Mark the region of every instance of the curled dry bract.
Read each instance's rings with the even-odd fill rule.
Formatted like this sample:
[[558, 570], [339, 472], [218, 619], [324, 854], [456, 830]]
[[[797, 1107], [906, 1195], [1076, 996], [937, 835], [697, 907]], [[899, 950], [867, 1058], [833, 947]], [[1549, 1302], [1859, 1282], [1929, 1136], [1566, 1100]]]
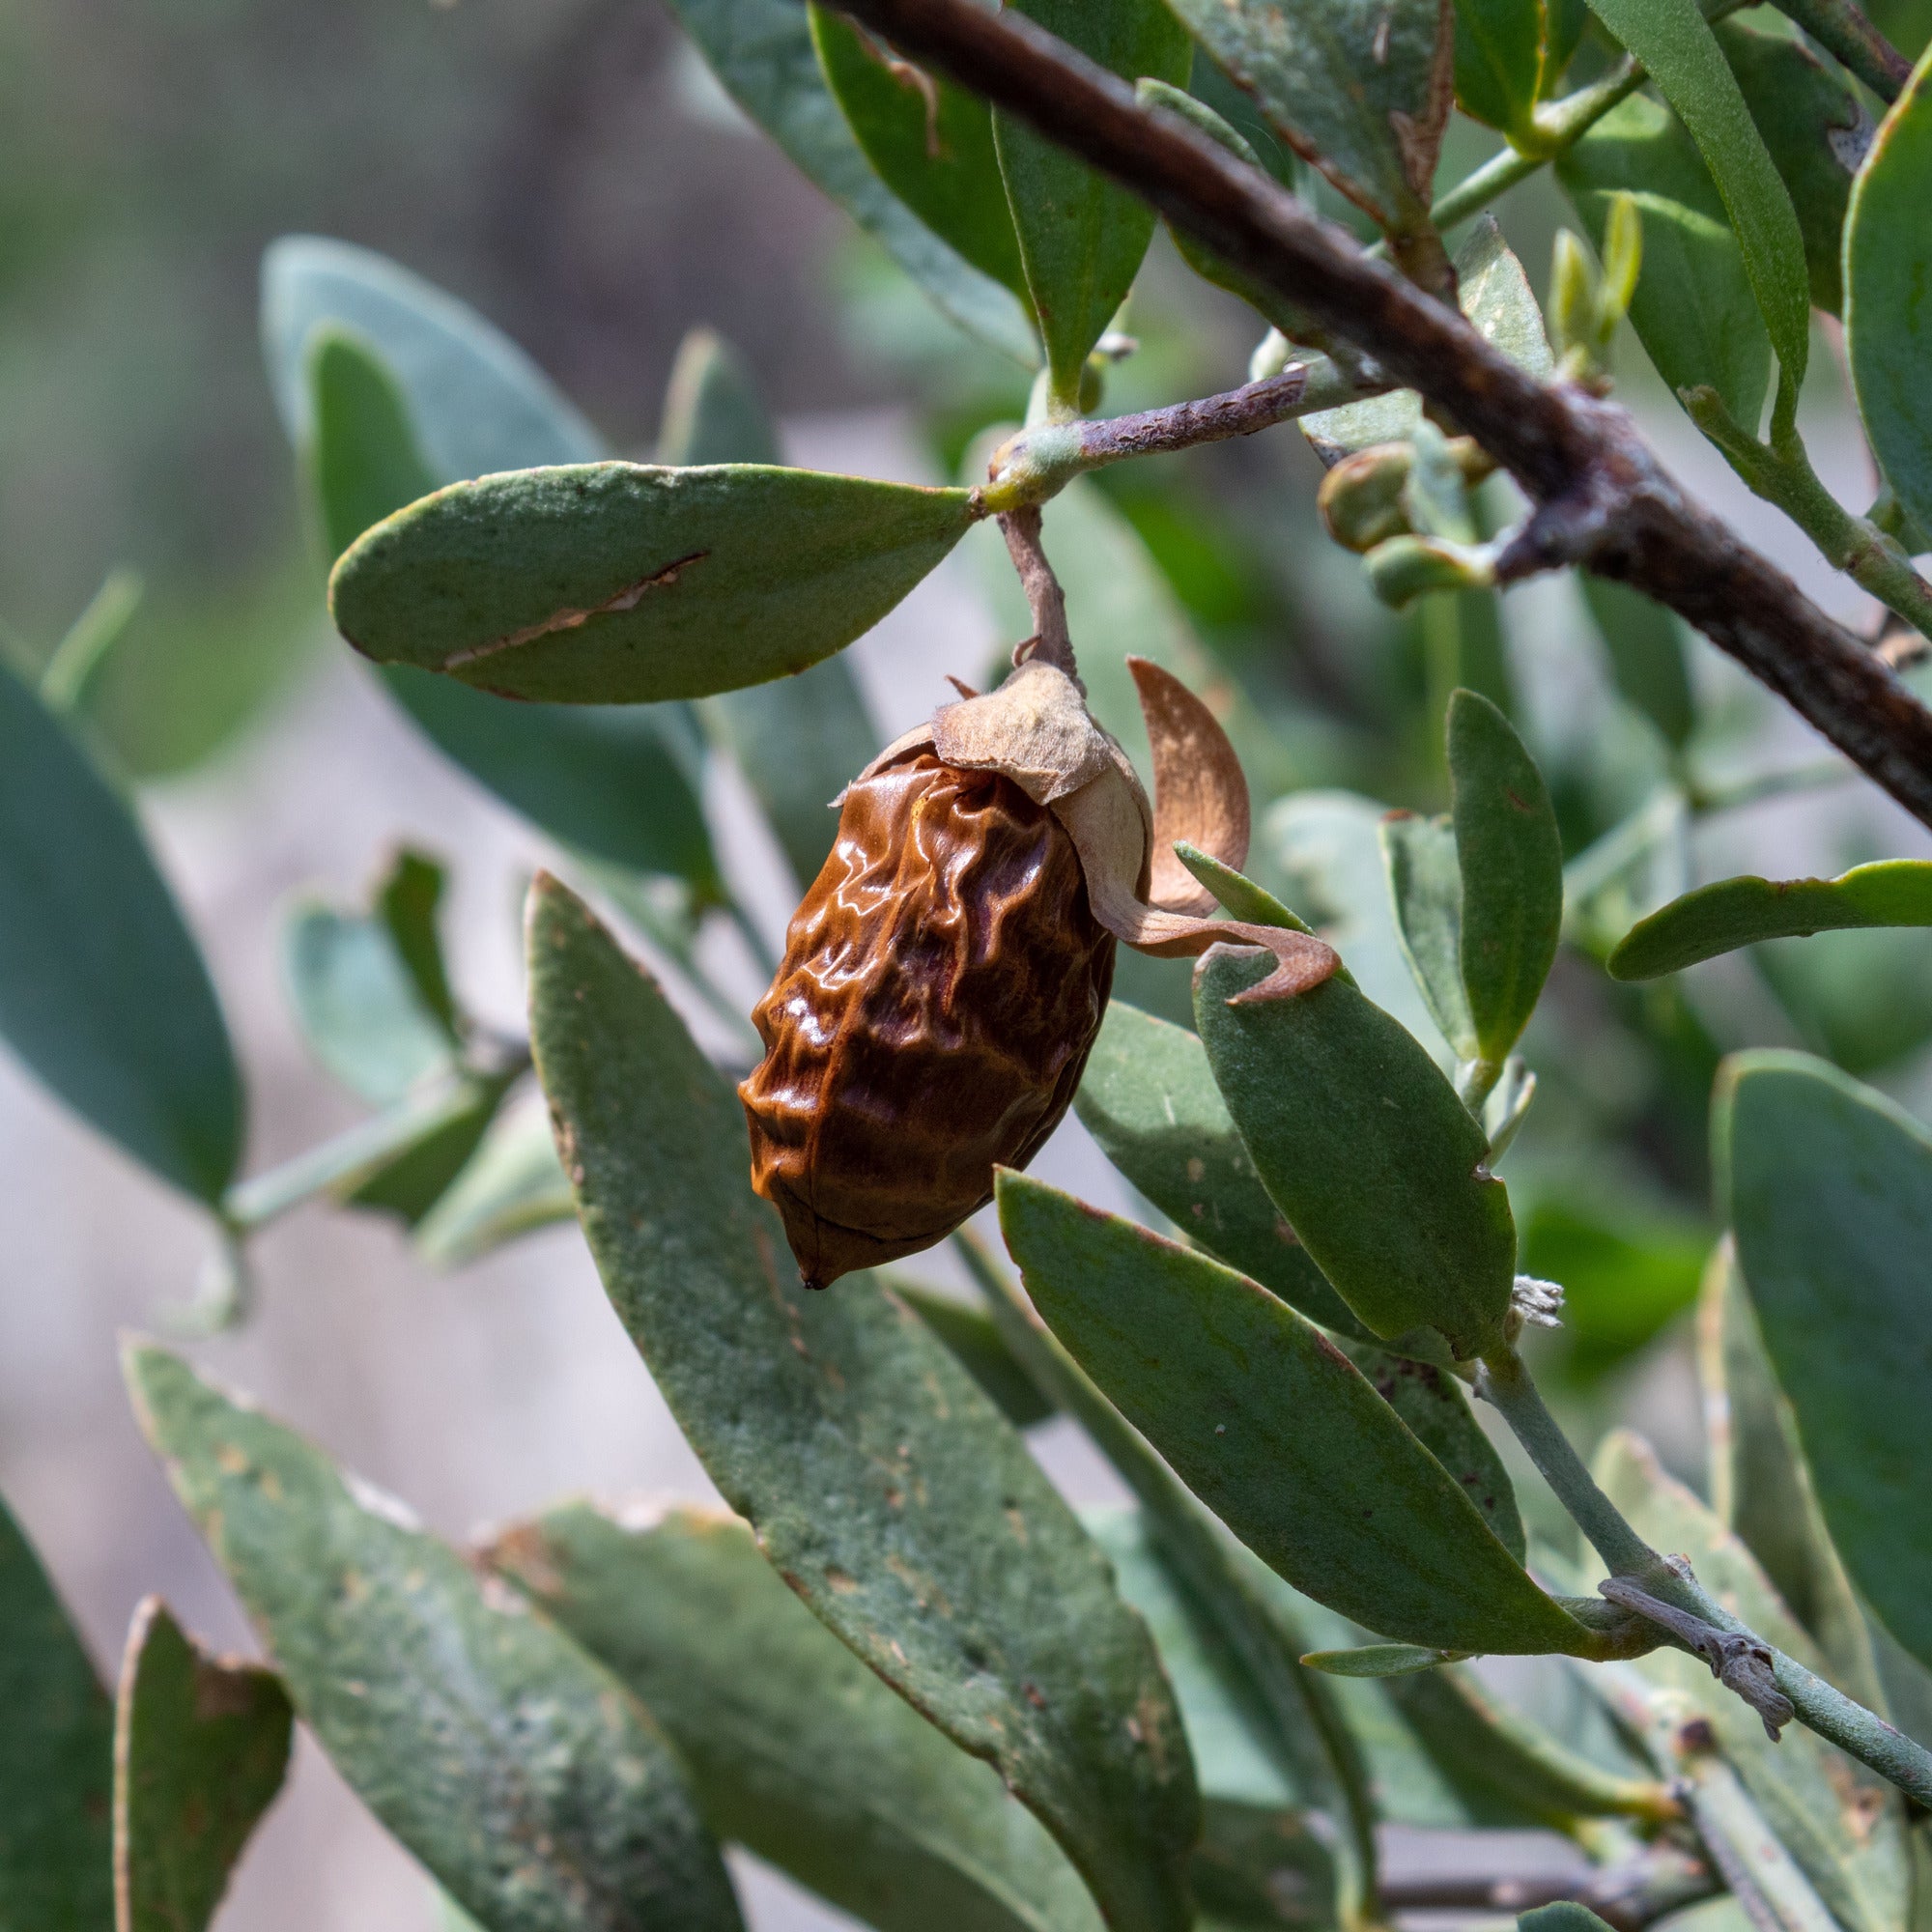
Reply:
[[1285, 998], [1325, 980], [1339, 963], [1329, 947], [1304, 933], [1201, 917], [1212, 905], [1171, 853], [1184, 838], [1235, 868], [1244, 863], [1249, 827], [1246, 784], [1227, 737], [1205, 706], [1157, 665], [1130, 659], [1154, 752], [1157, 807], [1151, 806], [1124, 752], [1092, 718], [1076, 679], [1036, 658], [993, 693], [951, 704], [882, 753], [845, 791], [836, 847], [791, 923], [784, 960], [754, 1017], [768, 1053], [740, 1088], [752, 1131], [753, 1187], [780, 1208], [803, 1279], [814, 1284], [932, 1245], [991, 1199], [995, 1166], [1024, 1167], [1066, 1112], [1105, 1009], [1117, 939], [1161, 957], [1195, 954], [1227, 940], [1265, 947], [1277, 967], [1241, 999]]

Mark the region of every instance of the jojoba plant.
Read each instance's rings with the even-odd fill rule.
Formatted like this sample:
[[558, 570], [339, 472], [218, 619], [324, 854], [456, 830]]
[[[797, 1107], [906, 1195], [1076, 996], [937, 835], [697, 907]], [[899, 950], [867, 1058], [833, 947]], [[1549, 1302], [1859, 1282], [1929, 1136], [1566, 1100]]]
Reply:
[[[168, 1347], [128, 1346], [134, 1411], [263, 1639], [262, 1664], [213, 1660], [151, 1600], [110, 1699], [25, 1539], [0, 1515], [0, 1922], [13, 1932], [206, 1926], [303, 1723], [466, 1921], [498, 1932], [738, 1925], [723, 1846], [743, 1845], [882, 1932], [1378, 1928], [1412, 1907], [1468, 1905], [1470, 1881], [1387, 1876], [1384, 1826], [1547, 1827], [1581, 1855], [1541, 1932], [1744, 1919], [1760, 1932], [1909, 1932], [1932, 1908], [1932, 1495], [1921, 1473], [1932, 1374], [1932, 1137], [1849, 1019], [1888, 997], [1874, 976], [1828, 1000], [1814, 934], [1876, 929], [1925, 978], [1932, 861], [1878, 857], [1831, 879], [1708, 879], [1696, 830], [1719, 812], [1860, 776], [1932, 825], [1932, 717], [1911, 678], [1932, 637], [1932, 55], [1913, 66], [1849, 0], [1783, 0], [1783, 14], [1681, 0], [1304, 0], [672, 1], [722, 85], [964, 334], [1009, 360], [1031, 398], [947, 488], [785, 468], [747, 371], [701, 330], [679, 360], [654, 462], [622, 462], [511, 343], [410, 271], [346, 244], [291, 237], [264, 266], [269, 371], [328, 559], [330, 613], [426, 737], [553, 841], [527, 905], [529, 1037], [498, 1038], [463, 1010], [440, 945], [440, 865], [405, 852], [361, 907], [300, 906], [286, 934], [291, 997], [315, 1052], [373, 1111], [344, 1139], [242, 1179], [242, 1087], [209, 975], [119, 791], [68, 721], [106, 635], [79, 626], [38, 690], [0, 674], [0, 1028], [52, 1091], [211, 1214], [216, 1253], [195, 1321], [248, 1319], [250, 1236], [317, 1195], [397, 1218], [445, 1266], [559, 1218], [580, 1223], [613, 1306], [728, 1509], [643, 1514], [568, 1502], [458, 1552]], [[1428, 762], [1406, 811], [1274, 781], [1294, 718], [1193, 641], [1140, 655], [1091, 611], [1097, 578], [1168, 599], [1146, 547], [1086, 473], [1294, 423], [1326, 473], [1293, 540], [1339, 545], [1421, 639]], [[1566, 1241], [1536, 1194], [1537, 1090], [1577, 1112], [1577, 1007], [1590, 1006], [1710, 1138], [1711, 1240], [1693, 1298], [1710, 1456], [1700, 1493], [1625, 1429], [1583, 1457], [1538, 1384], [1607, 1335], [1648, 1339], [1690, 1291], [1651, 1308], [1634, 1215]], [[923, 725], [881, 751], [844, 651], [980, 526], [998, 526], [1029, 626]], [[1499, 651], [1498, 591], [1574, 570], [1646, 779], [1610, 813], [1547, 750]], [[1668, 476], [1614, 398], [1627, 327], [1701, 433], [1887, 614], [1869, 638], [1831, 620]], [[1189, 267], [1256, 313], [1250, 380], [1225, 392], [1108, 415], [1157, 218]], [[763, 950], [698, 800], [704, 762], [727, 756], [749, 781], [803, 896], [753, 1024], [696, 941], [717, 921]], [[1829, 765], [1711, 762], [1710, 688], [1681, 618], [1833, 744]], [[1841, 345], [1880, 486], [1860, 514], [1819, 481], [1796, 416], [1816, 328]], [[1070, 1106], [1159, 1226], [1097, 1210], [1024, 1171]], [[1543, 309], [1489, 207], [1548, 165], [1573, 210]], [[1054, 1416], [1079, 1427], [1133, 1494], [1132, 1508], [1076, 1514], [1044, 1476], [1021, 1432]], [[1695, 974], [1732, 954], [1823, 1053], [1715, 1030]], [[702, 1052], [637, 946], [668, 962], [737, 1046]], [[947, 1243], [974, 1300], [880, 1269]], [[1460, 181], [1441, 166], [1454, 112], [1501, 140]], [[1194, 959], [1192, 989], [1141, 975], [1141, 957]], [[1572, 1357], [1524, 1344], [1574, 1321]], [[1487, 1904], [1526, 1902], [1501, 1862]]]

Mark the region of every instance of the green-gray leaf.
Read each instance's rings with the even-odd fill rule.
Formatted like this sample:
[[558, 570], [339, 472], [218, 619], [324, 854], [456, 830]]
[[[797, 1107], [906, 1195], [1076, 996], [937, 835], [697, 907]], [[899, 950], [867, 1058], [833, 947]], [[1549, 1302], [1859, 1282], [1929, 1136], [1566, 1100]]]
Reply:
[[929, 229], [880, 180], [858, 144], [823, 77], [805, 11], [792, 0], [669, 0], [673, 12], [731, 98], [766, 130], [801, 171], [870, 234], [941, 309], [968, 330], [1029, 368], [1039, 362], [1038, 344], [1023, 306], [1009, 292], [972, 266]]
[[1214, 1083], [1206, 1051], [1194, 1034], [1116, 999], [1110, 1003], [1074, 1102], [1080, 1120], [1122, 1174], [1197, 1244], [1268, 1288], [1313, 1320], [1342, 1333], [1367, 1339], [1367, 1332], [1318, 1268], [1263, 1185]]
[[1371, 1344], [1345, 1344], [1345, 1352], [1469, 1498], [1495, 1535], [1519, 1563], [1525, 1561], [1526, 1541], [1510, 1476], [1497, 1451], [1471, 1411], [1455, 1379], [1434, 1365], [1395, 1354]]
[[1794, 31], [1780, 21], [1770, 27], [1729, 18], [1716, 27], [1718, 41], [1738, 80], [1752, 116], [1793, 201], [1804, 242], [1811, 302], [1834, 315], [1842, 306], [1842, 234], [1853, 179], [1874, 134], [1872, 120], [1851, 85], [1836, 69], [1828, 69]]
[[1801, 1442], [1832, 1537], [1857, 1585], [1890, 1630], [1923, 1662], [1932, 1663], [1932, 1513], [1922, 1470], [1923, 1388], [1932, 1367], [1932, 1315], [1923, 1287], [1926, 1241], [1932, 1234], [1932, 1134], [1885, 1096], [1808, 1056], [1767, 1052], [1742, 1055], [1726, 1064], [1713, 1107], [1714, 1143], [1728, 1195], [1741, 1264], [1768, 1352], [1796, 1417]]
[[[390, 694], [439, 750], [525, 815], [578, 850], [620, 866], [685, 878], [702, 904], [717, 899], [723, 887], [696, 789], [694, 721], [680, 709], [518, 706], [406, 666], [386, 666], [381, 674]], [[368, 343], [331, 327], [317, 332], [307, 363], [310, 402], [305, 463], [331, 559], [370, 526], [455, 476], [434, 470], [416, 446], [412, 404], [396, 377]], [[461, 378], [432, 361], [419, 374], [418, 390], [436, 377]]]
[[1460, 1357], [1498, 1347], [1515, 1279], [1516, 1238], [1506, 1189], [1486, 1168], [1486, 1137], [1422, 1047], [1392, 1018], [1351, 987], [1333, 980], [1295, 999], [1236, 1006], [1228, 1002], [1263, 978], [1256, 953], [1216, 948], [1196, 972], [1196, 1020], [1218, 1086], [1266, 1188], [1328, 1280], [1367, 1327], [1386, 1341], [1424, 1325], [1440, 1330]]
[[[1070, 413], [1076, 413], [1086, 358], [1126, 297], [1151, 241], [1155, 218], [1145, 203], [1111, 183], [1022, 121], [996, 110], [992, 118], [995, 143], [1027, 283], [1045, 345], [1052, 386]], [[1128, 82], [1144, 75], [1180, 85], [1186, 79], [1192, 53], [1185, 33], [1161, 0], [1014, 0], [1017, 11]]]
[[1479, 1048], [1463, 977], [1461, 947], [1463, 883], [1454, 833], [1448, 818], [1390, 813], [1378, 828], [1397, 930], [1407, 964], [1438, 1028], [1461, 1061], [1474, 1059]]
[[403, 1098], [419, 1081], [453, 1065], [457, 1043], [423, 1001], [384, 922], [371, 913], [342, 910], [316, 899], [301, 899], [291, 906], [285, 923], [282, 947], [284, 981], [297, 1025], [317, 1061], [338, 1081], [372, 1106], [388, 1107]]
[[1057, 1414], [1057, 1406], [1037, 1384], [1008, 1348], [992, 1319], [984, 1311], [955, 1297], [890, 1276], [885, 1279], [894, 1293], [924, 1321], [1004, 1415], [1017, 1428], [1029, 1428]]
[[1393, 236], [1426, 231], [1435, 160], [1451, 103], [1451, 41], [1445, 10], [1420, 0], [1389, 6], [1378, 0], [1325, 0], [1321, 7], [1290, 6], [1283, 0], [1175, 0], [1176, 10], [1226, 73], [1256, 99], [1273, 128]]
[[[1847, 1932], [1899, 1932], [1910, 1896], [1909, 1860], [1898, 1794], [1881, 1778], [1800, 1726], [1791, 1726], [1778, 1743], [1768, 1739], [1755, 1713], [1717, 1684], [1706, 1665], [1687, 1653], [1664, 1647], [1640, 1660], [1636, 1667], [1655, 1683], [1679, 1692], [1704, 1717], [1775, 1833]], [[1816, 1671], [1825, 1663], [1741, 1542], [1723, 1531], [1698, 1498], [1662, 1472], [1647, 1443], [1620, 1430], [1605, 1439], [1592, 1471], [1612, 1500], [1652, 1547], [1687, 1555], [1703, 1586], [1762, 1637]]]
[[662, 1734], [621, 1685], [517, 1593], [485, 1584], [459, 1556], [412, 1525], [402, 1506], [348, 1477], [307, 1440], [203, 1382], [174, 1354], [136, 1345], [125, 1364], [141, 1423], [270, 1650], [298, 1712], [365, 1804], [481, 1923], [586, 1929], [641, 1923], [698, 1932], [736, 1932], [741, 1923], [723, 1865]]
[[[837, 818], [829, 804], [869, 760], [880, 744], [848, 658], [827, 659], [790, 679], [721, 694], [704, 701], [703, 714], [736, 757], [802, 890], [814, 879], [833, 844]], [[663, 464], [777, 463], [781, 460], [776, 433], [741, 358], [710, 330], [693, 330], [681, 346], [673, 371], [656, 455]]]
[[1532, 1013], [1555, 954], [1563, 909], [1563, 853], [1554, 810], [1536, 764], [1503, 713], [1489, 699], [1463, 689], [1453, 694], [1448, 710], [1448, 759], [1452, 781], [1455, 839], [1462, 878], [1461, 966], [1476, 1040], [1484, 1060], [1500, 1066]]
[[926, 72], [901, 58], [844, 16], [815, 4], [808, 10], [821, 69], [854, 137], [885, 184], [924, 224], [973, 267], [1027, 301], [1027, 283], [994, 143], [991, 112], [985, 101], [941, 74]]
[[1227, 1800], [1275, 1807], [1307, 1804], [1315, 1794], [1292, 1778], [1249, 1701], [1230, 1680], [1221, 1642], [1163, 1556], [1158, 1529], [1144, 1509], [1128, 1505], [1083, 1510], [1081, 1520], [1112, 1562], [1122, 1596], [1147, 1620], [1182, 1714], [1205, 1801]]
[[1884, 1708], [1871, 1633], [1825, 1525], [1810, 1475], [1798, 1445], [1796, 1424], [1766, 1354], [1759, 1327], [1728, 1240], [1718, 1248], [1707, 1270], [1698, 1312], [1697, 1357], [1704, 1401], [1713, 1514], [1746, 1543], [1795, 1615], [1820, 1644], [1834, 1682], [1871, 1708]]
[[[1548, 374], [1553, 363], [1540, 307], [1520, 261], [1509, 248], [1493, 216], [1486, 213], [1475, 221], [1455, 259], [1459, 303], [1469, 322], [1492, 345], [1540, 378]], [[1301, 431], [1326, 462], [1374, 444], [1409, 439], [1422, 419], [1421, 398], [1414, 390], [1395, 390], [1386, 395], [1300, 418]]]
[[250, 1833], [281, 1788], [289, 1760], [294, 1714], [278, 1678], [267, 1668], [204, 1653], [185, 1635], [159, 1598], [150, 1597], [135, 1612], [120, 1687], [114, 1756], [115, 1867], [122, 1888], [117, 1932], [205, 1932]]
[[1039, 1824], [1005, 1792], [993, 1769], [967, 1756], [891, 1691], [787, 1591], [742, 1523], [726, 1516], [679, 1510], [652, 1522], [573, 1502], [503, 1533], [485, 1553], [648, 1706], [680, 1749], [711, 1829], [774, 1863], [834, 1904], [886, 1932], [1098, 1932], [1099, 1918], [1080, 1880]]
[[1579, 0], [1456, 0], [1455, 85], [1458, 103], [1470, 115], [1518, 137], [1532, 136], [1534, 104], [1550, 93], [1569, 64], [1587, 15]]
[[1810, 936], [1822, 931], [1860, 927], [1932, 926], [1932, 861], [1891, 860], [1861, 866], [1835, 879], [1767, 880], [1750, 874], [1717, 881], [1678, 897], [1637, 923], [1611, 952], [1606, 963], [1612, 977], [1627, 980], [1651, 980], [1764, 940]]
[[494, 1121], [462, 1170], [415, 1226], [416, 1250], [436, 1267], [465, 1265], [522, 1234], [575, 1217], [575, 1206], [540, 1096], [532, 1096], [530, 1105], [516, 1104]]
[[1643, 264], [1629, 318], [1659, 374], [1674, 393], [1704, 385], [1715, 388], [1737, 422], [1755, 430], [1770, 379], [1771, 341], [1724, 206], [1691, 138], [1666, 108], [1643, 96], [1634, 96], [1613, 110], [1556, 161], [1557, 177], [1601, 252], [1610, 198], [1620, 190], [1634, 194], [1643, 222]]
[[606, 453], [597, 433], [519, 347], [466, 304], [381, 254], [345, 242], [313, 236], [289, 236], [270, 245], [262, 264], [261, 330], [270, 382], [283, 428], [296, 448], [308, 446], [316, 429], [307, 366], [318, 328], [345, 329], [373, 348], [402, 387], [428, 464], [440, 481], [449, 481], [530, 467], [593, 461]]
[[239, 1163], [243, 1097], [227, 1030], [202, 957], [146, 844], [131, 809], [56, 716], [11, 671], [0, 664], [0, 1036], [53, 1093], [159, 1177], [204, 1201], [217, 1201]]
[[1464, 1651], [1541, 1652], [1586, 1648], [1587, 1633], [1530, 1581], [1465, 1494], [1341, 1351], [1277, 1297], [1219, 1264], [1016, 1173], [1002, 1171], [998, 1193], [1003, 1230], [1037, 1308], [1076, 1360], [1208, 1506], [1280, 1575], [1318, 1600], [1390, 1638]]
[[1258, 880], [1298, 910], [1340, 954], [1358, 987], [1446, 1064], [1454, 1052], [1443, 1042], [1406, 963], [1380, 858], [1379, 830], [1386, 813], [1382, 806], [1345, 792], [1306, 791], [1277, 800], [1263, 818], [1250, 863]]
[[1669, 745], [1682, 748], [1696, 725], [1696, 712], [1684, 632], [1673, 612], [1629, 586], [1585, 571], [1577, 577], [1587, 607], [1607, 650], [1613, 682], [1619, 694], [1653, 723]]
[[862, 1276], [816, 1294], [798, 1284], [775, 1213], [750, 1191], [743, 1110], [660, 994], [569, 893], [539, 878], [529, 921], [533, 1045], [590, 1246], [614, 1304], [681, 1426], [728, 1503], [751, 1520], [766, 1556], [817, 1615], [888, 1682], [967, 1750], [988, 1759], [1061, 1842], [1119, 1927], [1184, 1927], [1184, 1859], [1198, 1826], [1197, 1800], [1179, 1718], [1144, 1629], [1114, 1594], [1107, 1566], [999, 1412], [921, 1320]]
[[506, 696], [571, 702], [639, 702], [705, 695], [799, 671], [849, 643], [892, 609], [956, 543], [973, 518], [968, 494], [764, 466], [680, 469], [614, 463], [524, 471], [447, 488], [366, 531], [337, 563], [330, 583], [330, 611], [345, 637], [377, 662], [412, 664]]
[[1932, 308], [1925, 294], [1931, 259], [1924, 213], [1932, 186], [1932, 50], [1928, 50], [1887, 115], [1857, 176], [1846, 219], [1844, 252], [1846, 346], [1861, 414], [1880, 465], [1903, 507], [1921, 529], [1932, 529], [1932, 397], [1922, 377], [1932, 347]]
[[[1789, 192], [1745, 101], [1745, 98], [1697, 0], [1589, 0], [1604, 26], [1643, 66], [1696, 145], [1726, 211], [1792, 401], [1804, 374], [1808, 353], [1810, 296], [1804, 241]], [[1755, 419], [1744, 426], [1755, 433]]]
[[111, 1797], [114, 1712], [85, 1649], [37, 1554], [0, 1498], [0, 1709], [6, 1712], [6, 1747], [0, 1750], [0, 1922], [23, 1932], [101, 1932], [113, 1919]]

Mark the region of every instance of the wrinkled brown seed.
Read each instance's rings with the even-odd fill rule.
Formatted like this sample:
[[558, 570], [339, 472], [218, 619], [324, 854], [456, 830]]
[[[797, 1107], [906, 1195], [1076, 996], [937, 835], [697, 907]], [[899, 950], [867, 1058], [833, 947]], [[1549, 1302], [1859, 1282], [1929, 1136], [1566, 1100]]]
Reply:
[[1000, 773], [952, 769], [929, 751], [913, 750], [847, 788], [835, 848], [791, 922], [780, 973], [753, 1015], [767, 1057], [739, 1088], [751, 1126], [753, 1187], [779, 1208], [803, 1279], [810, 1286], [931, 1246], [991, 1200], [995, 1166], [1025, 1167], [1067, 1111], [1106, 1006], [1117, 942], [1092, 915], [1078, 852], [1055, 814]]

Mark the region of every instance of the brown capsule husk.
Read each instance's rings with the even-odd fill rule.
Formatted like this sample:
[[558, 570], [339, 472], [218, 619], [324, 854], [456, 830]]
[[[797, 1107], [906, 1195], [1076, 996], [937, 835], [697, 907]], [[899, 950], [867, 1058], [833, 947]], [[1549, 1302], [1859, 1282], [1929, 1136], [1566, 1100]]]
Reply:
[[995, 1166], [1025, 1167], [1069, 1107], [1107, 1003], [1117, 942], [1091, 912], [1079, 853], [1056, 814], [1002, 772], [957, 769], [918, 746], [862, 776], [844, 793], [836, 847], [789, 924], [784, 961], [753, 1017], [768, 1052], [739, 1090], [751, 1124], [753, 1187], [779, 1208], [803, 1279], [811, 1286], [921, 1250], [943, 1238], [992, 1198]]
[[1021, 646], [1016, 672], [993, 693], [950, 705], [882, 753], [843, 795], [836, 849], [791, 923], [780, 974], [753, 1016], [768, 1053], [739, 1089], [751, 1125], [753, 1186], [780, 1208], [803, 1278], [812, 1285], [933, 1245], [992, 1198], [996, 1166], [1025, 1166], [1065, 1114], [1106, 1006], [1117, 940], [1161, 957], [1195, 954], [1219, 942], [1259, 945], [1275, 955], [1276, 971], [1236, 997], [1243, 1002], [1291, 997], [1328, 977], [1340, 962], [1308, 933], [1201, 917], [1212, 904], [1170, 850], [1181, 838], [1236, 869], [1245, 859], [1249, 807], [1237, 758], [1211, 714], [1167, 671], [1130, 658], [1154, 755], [1158, 799], [1151, 807], [1121, 747], [1091, 718], [1077, 678]]

